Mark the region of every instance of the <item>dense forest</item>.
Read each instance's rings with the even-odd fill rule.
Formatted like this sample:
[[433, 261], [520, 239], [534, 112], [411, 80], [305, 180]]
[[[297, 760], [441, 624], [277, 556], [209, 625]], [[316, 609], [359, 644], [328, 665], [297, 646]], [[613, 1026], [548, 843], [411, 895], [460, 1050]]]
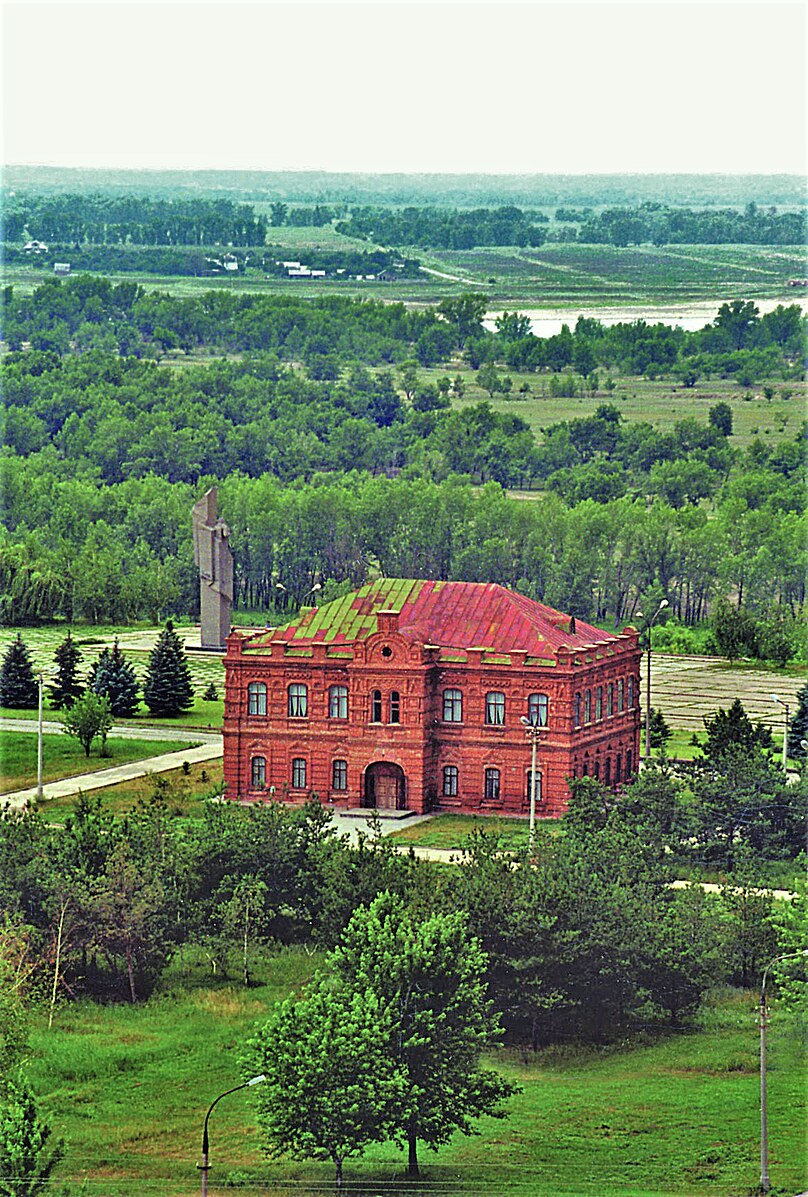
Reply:
[[[685, 623], [701, 621], [722, 595], [753, 613], [792, 654], [804, 652], [799, 616], [805, 600], [805, 524], [801, 439], [734, 448], [730, 405], [715, 404], [705, 424], [685, 415], [669, 432], [623, 420], [618, 405], [601, 401], [592, 415], [549, 425], [538, 443], [521, 417], [483, 403], [465, 403], [457, 362], [484, 359], [477, 376], [493, 392], [505, 388], [501, 370], [518, 366], [534, 384], [598, 393], [597, 372], [613, 368], [685, 380], [682, 402], [699, 374], [800, 378], [803, 335], [799, 308], [781, 308], [761, 317], [751, 303], [724, 304], [713, 323], [694, 333], [638, 321], [606, 328], [588, 319], [550, 339], [533, 337], [519, 313], [504, 313], [491, 333], [481, 327], [486, 300], [478, 296], [447, 299], [430, 312], [340, 298], [315, 301], [214, 293], [185, 300], [95, 278], [44, 284], [30, 298], [6, 291], [7, 340], [16, 347], [2, 359], [5, 418], [2, 470], [6, 528], [0, 553], [3, 617], [15, 623], [61, 616], [99, 621], [195, 613], [197, 586], [191, 551], [190, 508], [201, 489], [218, 480], [222, 513], [233, 529], [239, 604], [268, 611], [281, 580], [293, 599], [320, 582], [328, 596], [381, 574], [499, 581], [580, 616], [624, 621], [650, 592], [664, 594]], [[178, 368], [153, 361], [175, 345], [239, 355]], [[540, 488], [538, 502], [514, 502], [502, 487]], [[419, 368], [437, 360], [448, 372], [427, 383]]]

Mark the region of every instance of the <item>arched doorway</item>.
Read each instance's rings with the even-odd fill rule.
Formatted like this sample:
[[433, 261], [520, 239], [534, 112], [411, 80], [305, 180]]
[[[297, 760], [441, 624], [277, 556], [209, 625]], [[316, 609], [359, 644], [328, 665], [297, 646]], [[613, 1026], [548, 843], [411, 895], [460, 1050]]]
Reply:
[[395, 764], [386, 762], [376, 762], [368, 767], [365, 774], [365, 789], [363, 805], [381, 810], [405, 809], [405, 776], [401, 767]]

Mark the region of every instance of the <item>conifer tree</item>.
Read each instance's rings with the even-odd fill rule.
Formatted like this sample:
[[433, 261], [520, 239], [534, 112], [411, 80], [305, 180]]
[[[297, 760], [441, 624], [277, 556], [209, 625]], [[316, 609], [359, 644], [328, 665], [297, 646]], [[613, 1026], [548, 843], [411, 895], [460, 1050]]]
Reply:
[[57, 666], [57, 670], [54, 682], [50, 687], [51, 698], [54, 706], [58, 709], [71, 707], [76, 700], [82, 696], [85, 688], [77, 678], [77, 667], [83, 656], [72, 639], [69, 631], [66, 637], [55, 650], [54, 658]]
[[193, 705], [193, 692], [187, 659], [181, 642], [169, 620], [150, 655], [147, 678], [144, 688], [144, 700], [152, 714], [158, 716], [176, 716], [186, 711]]
[[116, 637], [112, 649], [104, 648], [91, 669], [89, 683], [91, 689], [97, 694], [105, 696], [109, 699], [111, 712], [116, 717], [131, 715], [137, 706], [139, 699], [139, 685], [133, 667], [124, 656], [120, 649]]
[[788, 755], [796, 760], [803, 760], [806, 756], [806, 752], [802, 745], [802, 741], [808, 741], [808, 685], [805, 685], [796, 694], [798, 706], [790, 720], [788, 734]]
[[18, 632], [16, 639], [9, 645], [0, 668], [0, 705], [13, 708], [36, 709], [38, 705], [38, 686], [28, 648]]

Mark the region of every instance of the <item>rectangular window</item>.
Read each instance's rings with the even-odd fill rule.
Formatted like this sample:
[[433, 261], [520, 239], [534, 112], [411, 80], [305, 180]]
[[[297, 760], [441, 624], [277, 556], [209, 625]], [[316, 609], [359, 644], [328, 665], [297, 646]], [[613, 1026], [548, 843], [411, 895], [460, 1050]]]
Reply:
[[307, 717], [307, 686], [304, 684], [296, 683], [289, 686], [288, 695], [288, 717]]
[[614, 683], [610, 683], [607, 692], [607, 716], [611, 717], [614, 713], [614, 704], [615, 690]]
[[500, 797], [500, 770], [496, 768], [487, 768], [485, 771], [485, 799], [488, 801], [498, 801]]
[[346, 719], [348, 716], [348, 690], [347, 686], [339, 685], [330, 686], [329, 695], [329, 717], [337, 719]]
[[390, 717], [389, 722], [392, 724], [396, 724], [400, 723], [400, 695], [398, 691], [392, 691], [390, 697]]
[[[535, 804], [540, 804], [542, 799], [542, 774], [538, 769], [533, 777], [534, 791], [534, 800]], [[526, 792], [529, 802], [530, 800], [531, 770], [526, 771]]]
[[458, 689], [448, 689], [443, 691], [443, 720], [446, 722], [462, 722], [462, 692]]
[[596, 710], [595, 717], [596, 721], [600, 721], [602, 719], [603, 705], [603, 686], [598, 686], [596, 693]]
[[485, 724], [500, 726], [504, 725], [505, 721], [505, 695], [501, 692], [490, 692], [486, 695], [485, 716]]
[[605, 766], [604, 781], [606, 785], [611, 785], [611, 758], [607, 757], [605, 761]]
[[617, 706], [618, 714], [624, 710], [624, 684], [623, 679], [619, 679], [617, 685]]
[[591, 690], [586, 690], [584, 698], [584, 723], [589, 724], [591, 721], [591, 705], [592, 699]]
[[548, 719], [548, 697], [544, 694], [531, 694], [528, 699], [528, 720], [534, 726], [543, 727], [547, 725]]
[[261, 789], [265, 788], [266, 782], [266, 759], [262, 756], [257, 756], [252, 758], [251, 765], [251, 784], [253, 789]]
[[253, 682], [248, 685], [248, 715], [266, 715], [267, 711], [267, 687], [265, 683]]
[[634, 678], [629, 676], [627, 683], [627, 701], [628, 709], [633, 709], [635, 701], [634, 690]]
[[382, 691], [377, 689], [372, 691], [371, 700], [371, 722], [378, 723], [382, 722]]
[[332, 763], [332, 789], [336, 791], [347, 791], [347, 763], [345, 760], [335, 759]]
[[458, 769], [454, 766], [446, 766], [443, 770], [443, 796], [448, 797], [456, 797], [458, 793]]
[[574, 727], [580, 727], [582, 719], [582, 697], [579, 691], [574, 697]]
[[633, 756], [632, 750], [628, 749], [626, 753], [626, 767], [625, 772], [627, 780], [632, 776]]
[[615, 760], [615, 780], [616, 784], [620, 784], [622, 779], [622, 775], [621, 771], [622, 767], [622, 757], [620, 753], [617, 753]]
[[306, 787], [307, 767], [305, 758], [294, 758], [292, 761], [292, 788], [299, 789], [303, 789]]

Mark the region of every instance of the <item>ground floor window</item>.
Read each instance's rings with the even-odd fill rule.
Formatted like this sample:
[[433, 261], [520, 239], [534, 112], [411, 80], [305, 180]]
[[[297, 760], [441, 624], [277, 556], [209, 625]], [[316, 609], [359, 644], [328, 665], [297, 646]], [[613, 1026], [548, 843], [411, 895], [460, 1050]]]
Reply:
[[299, 789], [305, 788], [307, 783], [307, 766], [305, 758], [293, 758], [292, 763], [292, 788]]
[[458, 793], [458, 769], [454, 766], [446, 766], [443, 770], [443, 796], [448, 797], [456, 797]]
[[347, 790], [347, 761], [339, 759], [335, 759], [332, 764], [332, 787], [334, 790], [343, 791]]
[[488, 801], [497, 801], [500, 797], [500, 770], [496, 768], [487, 768], [485, 771], [485, 799]]
[[265, 788], [266, 782], [266, 759], [262, 756], [254, 756], [251, 761], [251, 785], [253, 789], [261, 789]]
[[622, 780], [622, 758], [621, 753], [617, 753], [615, 760], [615, 781], [618, 785]]
[[531, 778], [533, 783], [533, 800], [537, 805], [541, 803], [542, 799], [542, 776], [541, 772], [537, 770], [533, 775], [530, 769], [526, 771], [526, 792], [530, 802], [531, 786]]
[[611, 785], [611, 758], [607, 757], [605, 761], [605, 769], [604, 780], [606, 785]]

